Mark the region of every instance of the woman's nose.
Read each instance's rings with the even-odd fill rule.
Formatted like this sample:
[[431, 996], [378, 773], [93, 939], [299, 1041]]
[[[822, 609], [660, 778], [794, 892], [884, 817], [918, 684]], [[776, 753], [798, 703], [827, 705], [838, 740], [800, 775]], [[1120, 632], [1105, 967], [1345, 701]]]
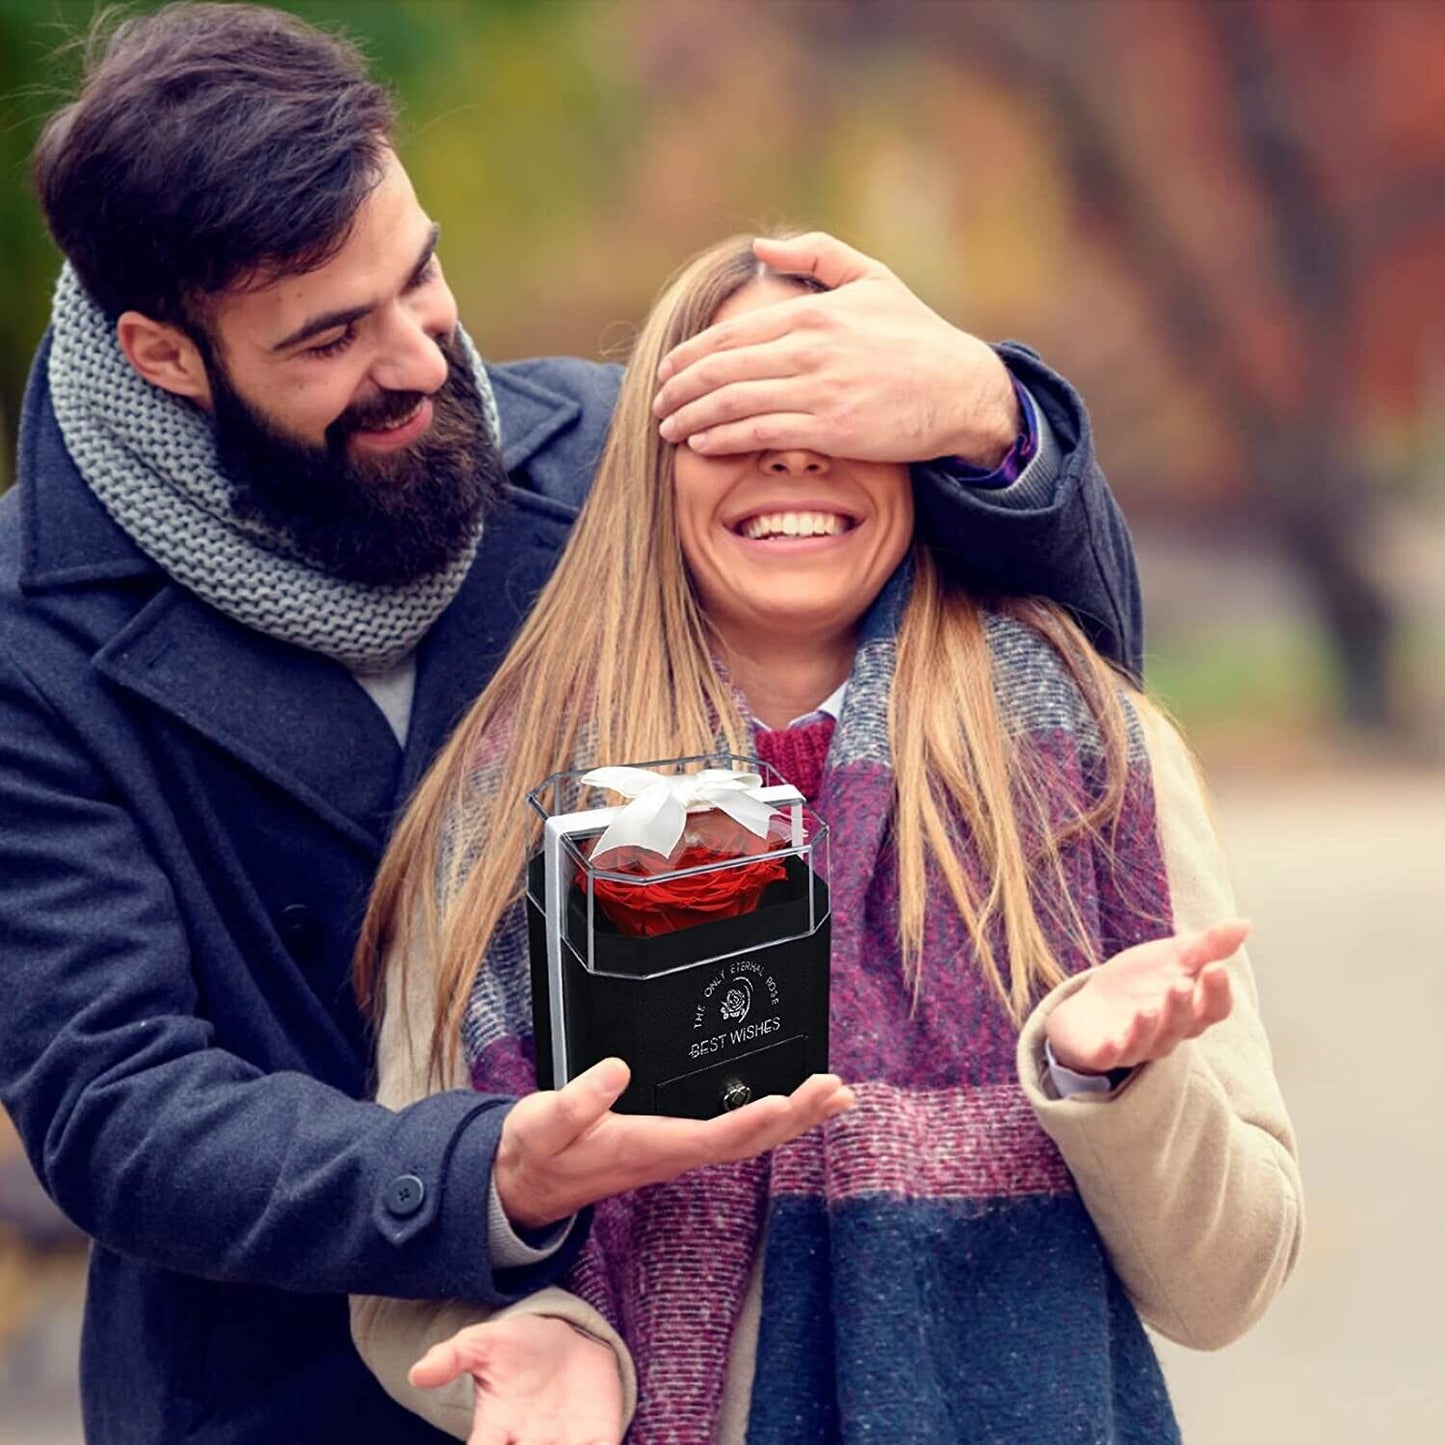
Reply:
[[813, 476], [824, 475], [830, 470], [831, 460], [828, 456], [811, 450], [798, 448], [772, 450], [762, 453], [759, 463], [762, 470], [773, 475]]

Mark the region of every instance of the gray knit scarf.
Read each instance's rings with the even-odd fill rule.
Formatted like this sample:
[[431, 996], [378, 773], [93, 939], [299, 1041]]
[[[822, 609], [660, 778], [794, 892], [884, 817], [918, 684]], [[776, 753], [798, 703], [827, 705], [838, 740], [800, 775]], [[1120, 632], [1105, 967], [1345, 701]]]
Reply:
[[[190, 403], [146, 382], [128, 364], [115, 337], [115, 330], [67, 264], [62, 270], [54, 296], [48, 378], [54, 410], [65, 444], [81, 475], [118, 526], [169, 575], [223, 613], [250, 628], [332, 658], [353, 672], [382, 672], [412, 651], [460, 588], [480, 542], [481, 520], [464, 552], [438, 572], [403, 585], [367, 585], [327, 574], [296, 554], [285, 538], [261, 522], [238, 518], [231, 510], [229, 488], [218, 467], [209, 420]], [[492, 437], [501, 437], [495, 400], [479, 355], [459, 327], [459, 338], [471, 361]]]

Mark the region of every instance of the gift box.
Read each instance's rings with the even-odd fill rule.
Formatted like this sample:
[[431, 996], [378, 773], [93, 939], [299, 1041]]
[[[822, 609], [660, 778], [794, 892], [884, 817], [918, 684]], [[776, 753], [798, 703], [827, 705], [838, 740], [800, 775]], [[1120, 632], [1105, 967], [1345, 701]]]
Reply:
[[614, 1107], [621, 1112], [707, 1118], [768, 1094], [790, 1092], [810, 1074], [827, 1070], [829, 923], [826, 826], [797, 791], [765, 764], [728, 754], [555, 774], [527, 797], [541, 824], [541, 843], [527, 865], [527, 905], [538, 1086], [557, 1088], [604, 1057], [621, 1056], [632, 1070], [630, 1085]]

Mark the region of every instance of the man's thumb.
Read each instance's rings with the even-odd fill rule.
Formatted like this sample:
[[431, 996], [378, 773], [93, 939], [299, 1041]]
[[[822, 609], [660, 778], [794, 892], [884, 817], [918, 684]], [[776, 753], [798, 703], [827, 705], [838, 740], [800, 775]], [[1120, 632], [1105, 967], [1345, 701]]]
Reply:
[[791, 274], [812, 276], [831, 289], [868, 276], [882, 274], [886, 267], [825, 232], [810, 232], [799, 236], [785, 239], [758, 237], [753, 242], [754, 253], [761, 262], [774, 270]]
[[616, 1057], [600, 1061], [555, 1092], [530, 1096], [518, 1108], [527, 1107], [526, 1131], [530, 1144], [542, 1155], [559, 1153], [597, 1123], [626, 1088], [630, 1079], [630, 1072], [625, 1062]]

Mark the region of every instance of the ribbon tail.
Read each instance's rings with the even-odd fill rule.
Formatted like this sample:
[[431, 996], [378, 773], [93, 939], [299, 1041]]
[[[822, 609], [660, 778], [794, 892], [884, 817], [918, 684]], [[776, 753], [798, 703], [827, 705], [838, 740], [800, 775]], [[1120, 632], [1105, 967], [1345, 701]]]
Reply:
[[763, 838], [767, 836], [771, 820], [778, 810], [767, 802], [739, 793], [718, 793], [708, 799], [710, 804], [726, 814], [756, 836]]
[[585, 785], [619, 793], [629, 798], [636, 798], [661, 782], [667, 781], [664, 775], [648, 769], [626, 766], [602, 766], [589, 771], [582, 776], [580, 782]]
[[636, 847], [668, 857], [683, 835], [687, 812], [665, 781], [656, 781], [623, 808], [597, 841], [592, 854], [594, 858], [615, 848]]
[[700, 795], [711, 797], [713, 789], [720, 787], [730, 792], [751, 792], [761, 787], [764, 782], [762, 775], [748, 771], [729, 769], [705, 769], [691, 776]]

